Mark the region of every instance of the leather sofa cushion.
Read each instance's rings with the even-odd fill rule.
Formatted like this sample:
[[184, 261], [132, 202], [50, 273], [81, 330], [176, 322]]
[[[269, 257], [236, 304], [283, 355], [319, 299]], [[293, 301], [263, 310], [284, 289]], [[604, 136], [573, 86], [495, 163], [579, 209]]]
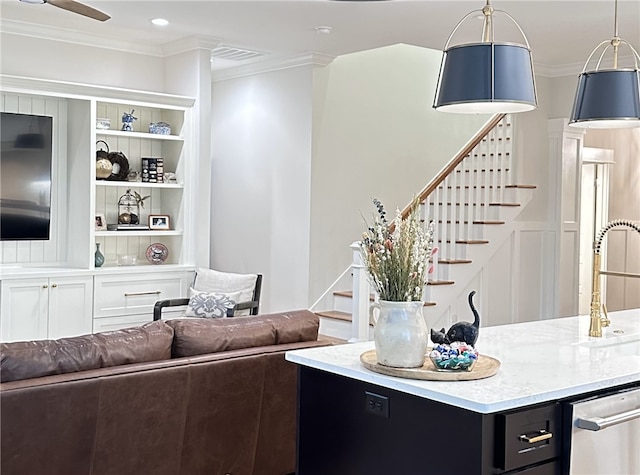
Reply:
[[174, 358], [270, 345], [291, 343], [317, 340], [319, 324], [319, 319], [317, 315], [307, 310], [299, 310], [290, 312], [252, 316], [216, 319], [182, 319], [170, 320], [166, 322], [174, 328], [174, 339], [172, 353]]
[[156, 321], [137, 327], [63, 339], [5, 343], [0, 344], [0, 381], [5, 382], [80, 371], [127, 364], [167, 359], [171, 358], [171, 350], [173, 338], [173, 328], [162, 321]]

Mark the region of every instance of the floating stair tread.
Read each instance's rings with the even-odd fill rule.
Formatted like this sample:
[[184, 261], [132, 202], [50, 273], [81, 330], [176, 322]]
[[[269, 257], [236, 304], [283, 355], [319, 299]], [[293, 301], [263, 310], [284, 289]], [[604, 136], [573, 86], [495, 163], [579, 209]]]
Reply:
[[338, 338], [320, 334], [318, 334], [318, 341], [330, 343], [332, 345], [348, 344], [348, 341], [343, 339]]
[[[455, 243], [458, 244], [469, 244], [473, 245], [480, 244], [487, 244], [490, 242], [487, 240], [456, 240]], [[445, 240], [444, 244], [451, 244], [451, 240]], [[437, 240], [438, 244], [443, 244], [443, 241], [441, 240]]]
[[440, 264], [465, 264], [472, 263], [472, 260], [464, 259], [439, 259], [438, 262]]
[[455, 283], [454, 281], [438, 280], [434, 281], [429, 281], [428, 280], [427, 285], [435, 286], [446, 285], [454, 285]]
[[488, 225], [500, 225], [505, 224], [505, 221], [489, 220], [481, 220], [477, 221], [473, 221], [473, 224]]
[[509, 189], [536, 189], [537, 187], [536, 185], [526, 184], [511, 184], [507, 185], [457, 185], [453, 186], [451, 185], [445, 186], [441, 185], [437, 188], [442, 189], [494, 189], [498, 189], [502, 188]]
[[[441, 206], [445, 205], [448, 206], [486, 206], [486, 203], [458, 203], [446, 202], [448, 203], [439, 202], [438, 205]], [[488, 206], [496, 206], [517, 207], [522, 205], [520, 203], [502, 202], [493, 202], [488, 204]], [[433, 206], [436, 204], [433, 202], [428, 203]]]
[[[334, 291], [333, 294], [334, 296], [338, 296], [350, 298], [353, 298], [353, 291], [349, 290], [350, 291]], [[370, 301], [374, 301], [374, 295], [370, 293], [369, 299]]]
[[352, 320], [352, 314], [350, 313], [334, 310], [330, 310], [326, 311], [322, 311], [316, 312], [317, 315], [322, 317], [351, 322]]
[[[474, 221], [470, 224], [479, 225], [496, 225], [505, 224], [505, 222], [503, 221], [481, 220], [476, 220], [478, 221]], [[453, 221], [449, 220], [445, 221], [439, 220], [438, 223], [441, 224], [469, 224], [469, 222], [467, 221]]]
[[460, 173], [465, 172], [463, 173], [478, 172], [499, 172], [506, 171], [504, 172], [511, 170], [508, 168], [492, 168], [486, 169], [488, 168], [484, 168], [480, 169], [474, 169], [456, 170], [456, 173]]

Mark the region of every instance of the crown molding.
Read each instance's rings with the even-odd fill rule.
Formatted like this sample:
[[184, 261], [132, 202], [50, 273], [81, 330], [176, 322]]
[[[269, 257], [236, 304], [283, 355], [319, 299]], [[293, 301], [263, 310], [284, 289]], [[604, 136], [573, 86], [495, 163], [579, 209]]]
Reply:
[[219, 38], [213, 37], [200, 36], [196, 35], [197, 36], [186, 37], [172, 42], [166, 43], [162, 45], [162, 51], [164, 56], [167, 56], [179, 54], [200, 49], [208, 50], [209, 52], [220, 45], [223, 40]]
[[131, 42], [94, 34], [80, 33], [76, 31], [61, 28], [5, 19], [0, 19], [0, 32], [9, 34], [74, 44], [79, 45], [158, 57], [163, 57], [200, 49], [205, 49], [209, 51], [218, 46], [222, 40], [214, 37], [198, 36], [187, 37], [158, 46]]
[[[570, 63], [558, 66], [551, 66], [534, 62], [534, 68], [535, 74], [544, 77], [555, 78], [553, 77], [572, 76], [577, 76], [582, 73], [585, 65], [584, 61], [577, 63]], [[635, 61], [632, 55], [627, 55], [625, 56], [619, 56], [618, 63], [627, 64], [631, 64]]]
[[93, 35], [51, 26], [39, 25], [31, 23], [5, 19], [0, 19], [0, 32], [9, 34], [74, 44], [92, 47], [153, 56], [163, 56], [163, 52], [161, 47], [141, 44], [134, 44], [130, 42], [100, 35]]
[[135, 103], [155, 105], [161, 104], [165, 107], [172, 106], [180, 108], [193, 106], [195, 99], [191, 97], [164, 93], [129, 89], [125, 88], [101, 86], [66, 81], [43, 79], [11, 75], [0, 74], [0, 90], [4, 92], [11, 92], [21, 94], [53, 95], [66, 98], [103, 100], [105, 99], [121, 101], [124, 96], [127, 104]]
[[334, 56], [322, 53], [309, 52], [283, 57], [263, 60], [224, 69], [212, 71], [212, 82], [216, 82], [244, 77], [262, 73], [283, 70], [303, 66], [325, 66], [331, 63], [335, 58]]

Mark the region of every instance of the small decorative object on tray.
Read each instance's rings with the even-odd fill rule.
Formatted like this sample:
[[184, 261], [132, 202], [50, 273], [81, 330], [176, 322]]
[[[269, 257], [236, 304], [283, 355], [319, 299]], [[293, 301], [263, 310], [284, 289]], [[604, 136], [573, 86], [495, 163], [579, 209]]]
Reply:
[[476, 293], [475, 290], [469, 293], [468, 299], [469, 305], [474, 316], [474, 323], [464, 322], [457, 322], [447, 331], [443, 328], [439, 331], [431, 330], [430, 334], [431, 340], [434, 344], [450, 344], [454, 342], [464, 342], [473, 347], [476, 343], [479, 335], [480, 319], [479, 315], [473, 303], [473, 297]]
[[149, 124], [149, 133], [155, 134], [166, 135], [170, 135], [171, 133], [171, 127], [168, 123], [164, 122], [155, 122]]
[[478, 358], [478, 352], [470, 345], [464, 342], [454, 342], [450, 344], [439, 344], [435, 345], [429, 356], [432, 362], [437, 370], [460, 371], [471, 371]]
[[149, 262], [153, 264], [161, 264], [165, 262], [169, 254], [168, 248], [164, 244], [160, 243], [153, 243], [148, 246], [146, 253], [146, 257]]
[[423, 225], [418, 199], [414, 200], [407, 216], [403, 216], [399, 209], [393, 222], [388, 221], [384, 207], [379, 200], [373, 199], [377, 211], [372, 223], [368, 225], [360, 243], [360, 253], [371, 284], [380, 299], [370, 306], [370, 321], [374, 326], [374, 341], [379, 364], [397, 368], [414, 368], [423, 366], [427, 347], [428, 333], [422, 311], [424, 305], [422, 301], [423, 292], [430, 266], [429, 261], [433, 254], [434, 223]]

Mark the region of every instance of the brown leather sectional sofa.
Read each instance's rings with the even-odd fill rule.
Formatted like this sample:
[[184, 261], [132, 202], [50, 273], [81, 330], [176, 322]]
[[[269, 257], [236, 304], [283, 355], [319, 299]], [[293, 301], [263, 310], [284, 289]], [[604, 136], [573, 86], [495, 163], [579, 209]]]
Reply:
[[65, 339], [1, 344], [0, 352], [0, 472], [4, 475], [70, 475], [81, 474], [145, 475], [182, 474], [281, 475], [295, 472], [295, 452], [297, 367], [283, 359], [287, 350], [323, 345], [317, 339], [319, 318], [308, 310], [285, 313], [223, 319], [198, 319], [158, 321], [135, 328]]

